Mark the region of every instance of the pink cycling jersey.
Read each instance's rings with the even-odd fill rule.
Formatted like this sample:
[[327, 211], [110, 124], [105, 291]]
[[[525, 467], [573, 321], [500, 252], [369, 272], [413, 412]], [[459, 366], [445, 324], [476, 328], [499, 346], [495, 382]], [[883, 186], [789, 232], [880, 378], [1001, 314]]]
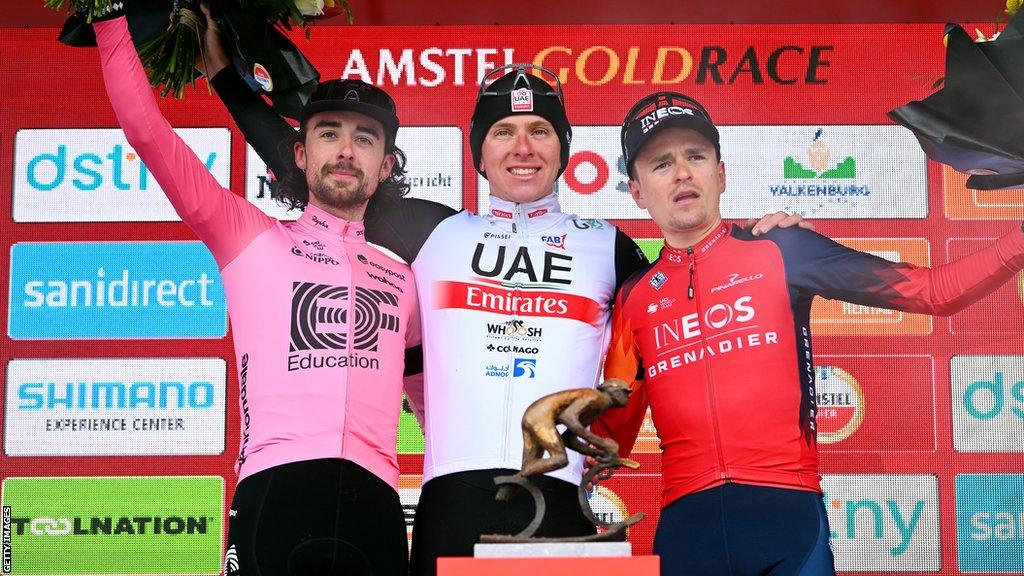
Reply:
[[388, 257], [366, 243], [362, 222], [342, 220], [310, 204], [297, 222], [281, 223], [220, 185], [163, 118], [133, 46], [124, 18], [95, 24], [105, 83], [110, 100], [126, 138], [154, 175], [181, 218], [209, 248], [218, 264], [227, 298], [238, 371], [241, 439], [236, 469], [239, 479], [283, 463], [323, 458], [340, 458], [353, 461], [395, 487], [397, 483], [396, 433], [401, 401], [404, 348], [420, 341], [413, 276], [408, 266]]

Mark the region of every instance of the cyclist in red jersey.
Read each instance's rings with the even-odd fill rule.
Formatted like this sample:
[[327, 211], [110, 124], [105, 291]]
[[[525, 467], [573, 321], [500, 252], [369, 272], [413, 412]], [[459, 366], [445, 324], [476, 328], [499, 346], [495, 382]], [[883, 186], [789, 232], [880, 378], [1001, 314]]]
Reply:
[[960, 260], [932, 268], [893, 262], [840, 245], [814, 232], [798, 228], [779, 229], [759, 237], [723, 223], [719, 203], [727, 181], [717, 131], [704, 107], [685, 95], [663, 92], [643, 98], [626, 115], [621, 134], [631, 193], [638, 206], [648, 210], [667, 240], [659, 259], [624, 281], [617, 295], [604, 377], [631, 380], [633, 390], [628, 407], [606, 413], [591, 429], [618, 441], [623, 455], [630, 452], [649, 404], [661, 441], [663, 469], [663, 507], [653, 547], [662, 560], [662, 574], [835, 574], [827, 520], [821, 497], [815, 426], [816, 412], [809, 316], [814, 295], [870, 306], [941, 315], [952, 314], [994, 290], [1024, 267], [1024, 232], [1018, 226], [986, 248]]

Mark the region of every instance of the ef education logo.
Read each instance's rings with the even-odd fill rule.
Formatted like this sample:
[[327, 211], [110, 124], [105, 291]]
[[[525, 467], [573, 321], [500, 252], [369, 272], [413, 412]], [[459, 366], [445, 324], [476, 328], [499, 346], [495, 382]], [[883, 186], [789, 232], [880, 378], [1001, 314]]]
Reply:
[[398, 332], [400, 325], [399, 316], [386, 312], [388, 306], [397, 311], [398, 299], [392, 292], [356, 287], [354, 302], [349, 301], [349, 287], [300, 282], [294, 282], [293, 287], [292, 316], [292, 337], [290, 351], [326, 349], [346, 349], [349, 344], [349, 323], [352, 323], [352, 348], [356, 350], [377, 351], [379, 332], [383, 330]]

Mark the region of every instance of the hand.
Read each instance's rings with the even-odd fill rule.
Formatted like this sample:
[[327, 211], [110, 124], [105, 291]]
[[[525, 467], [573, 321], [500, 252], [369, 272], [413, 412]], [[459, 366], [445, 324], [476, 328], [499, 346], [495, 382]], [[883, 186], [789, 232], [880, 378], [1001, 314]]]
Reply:
[[196, 59], [195, 66], [205, 77], [211, 78], [232, 63], [224, 48], [219, 24], [211, 15], [209, 8], [205, 3], [201, 3], [200, 8], [206, 19], [206, 26], [202, 48]]
[[802, 228], [813, 230], [814, 228], [813, 222], [806, 220], [799, 214], [790, 214], [783, 211], [779, 211], [771, 214], [767, 214], [757, 221], [753, 219], [748, 219], [744, 224], [744, 228], [752, 228], [751, 233], [755, 236], [761, 235], [771, 230], [776, 227], [783, 228], [787, 228], [796, 225]]

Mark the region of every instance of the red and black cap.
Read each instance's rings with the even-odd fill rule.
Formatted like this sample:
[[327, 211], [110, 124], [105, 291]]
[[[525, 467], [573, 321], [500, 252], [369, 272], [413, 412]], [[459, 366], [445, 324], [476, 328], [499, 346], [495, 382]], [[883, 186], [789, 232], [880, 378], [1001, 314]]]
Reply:
[[694, 99], [682, 94], [671, 92], [657, 92], [642, 99], [631, 108], [623, 120], [620, 137], [623, 156], [628, 173], [632, 174], [632, 167], [638, 153], [647, 140], [659, 130], [671, 126], [693, 129], [706, 137], [714, 145], [717, 157], [721, 158], [719, 133], [706, 109]]
[[388, 147], [393, 146], [399, 126], [395, 102], [385, 91], [361, 80], [353, 79], [338, 79], [320, 83], [301, 111], [300, 125], [305, 126], [306, 121], [319, 112], [339, 110], [356, 112], [373, 118], [381, 123], [385, 131], [385, 136]]

